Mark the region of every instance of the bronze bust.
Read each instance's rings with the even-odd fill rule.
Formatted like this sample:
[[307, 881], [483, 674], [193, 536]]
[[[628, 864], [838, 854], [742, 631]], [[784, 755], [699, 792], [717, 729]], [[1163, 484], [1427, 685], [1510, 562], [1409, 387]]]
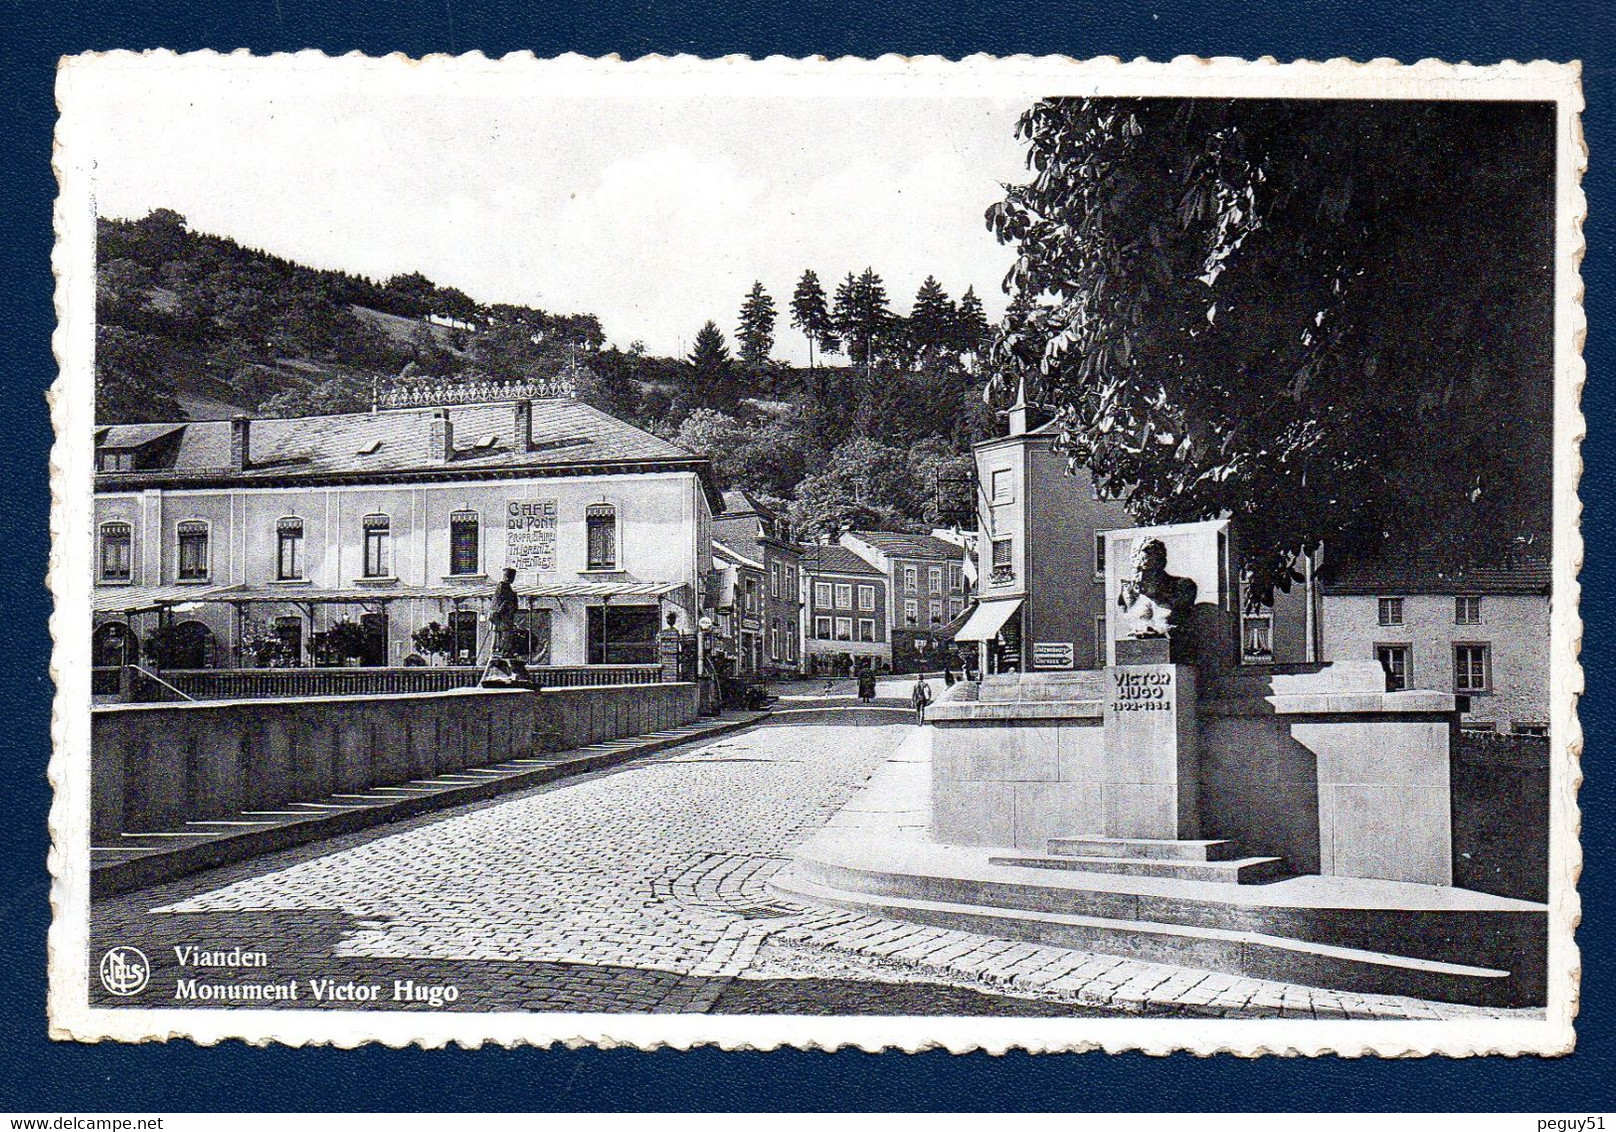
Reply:
[[1133, 639], [1167, 638], [1184, 625], [1196, 602], [1198, 588], [1194, 580], [1169, 574], [1166, 568], [1167, 558], [1165, 545], [1158, 538], [1146, 538], [1135, 547], [1132, 557], [1133, 574], [1122, 582], [1117, 603], [1122, 611], [1121, 637]]

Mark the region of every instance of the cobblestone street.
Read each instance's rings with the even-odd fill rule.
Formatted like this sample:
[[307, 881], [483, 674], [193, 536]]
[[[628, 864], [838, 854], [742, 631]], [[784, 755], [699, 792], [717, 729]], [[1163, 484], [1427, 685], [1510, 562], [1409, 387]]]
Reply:
[[[393, 979], [460, 988], [453, 1009], [662, 1010], [714, 1009], [727, 994], [738, 1009], [873, 1010], [961, 1012], [992, 1002], [969, 988], [938, 986], [921, 995], [912, 980], [862, 979], [857, 965], [806, 973], [772, 961], [768, 978], [732, 992], [730, 981], [751, 963], [770, 931], [804, 923], [804, 910], [772, 900], [765, 887], [793, 844], [824, 823], [909, 730], [909, 713], [890, 709], [808, 712], [797, 710], [768, 726], [659, 754], [615, 770], [274, 855], [95, 904], [93, 948], [133, 943], [154, 959], [152, 986], [138, 1000], [101, 998], [105, 1004], [142, 1005], [173, 997], [181, 977], [224, 983], [320, 978], [379, 982], [384, 1006], [426, 1008], [429, 1002], [393, 1001]], [[251, 971], [181, 969], [173, 948], [187, 946], [219, 950], [238, 946], [267, 952], [269, 966]], [[306, 988], [300, 999], [252, 1005], [353, 1007], [353, 1001], [310, 1002]], [[1036, 1003], [1011, 1003], [995, 1012], [1043, 1012]]]
[[[971, 1014], [1189, 1013], [1244, 1016], [1431, 1017], [1498, 1012], [1376, 996], [1348, 995], [977, 936], [785, 902], [766, 887], [795, 844], [823, 825], [913, 728], [908, 710], [799, 700], [763, 726], [649, 756], [615, 769], [263, 857], [95, 904], [92, 919], [93, 956], [119, 944], [139, 947], [153, 962], [151, 985], [137, 997], [114, 998], [93, 987], [98, 1005], [231, 1006], [229, 987], [250, 984], [296, 986], [299, 997], [239, 1003], [254, 1007], [419, 1009]], [[176, 948], [262, 951], [265, 964], [250, 968], [180, 967]], [[376, 987], [374, 999], [312, 997], [311, 979]], [[216, 998], [185, 998], [183, 979], [214, 985]]]

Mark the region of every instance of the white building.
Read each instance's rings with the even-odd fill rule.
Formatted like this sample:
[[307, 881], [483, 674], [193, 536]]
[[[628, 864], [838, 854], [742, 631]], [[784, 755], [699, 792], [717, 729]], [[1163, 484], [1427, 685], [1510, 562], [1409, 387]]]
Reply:
[[561, 664], [656, 663], [656, 634], [672, 611], [679, 628], [690, 633], [708, 601], [712, 513], [721, 504], [706, 460], [573, 399], [555, 398], [311, 417], [112, 426], [96, 430], [96, 664], [117, 664], [127, 647], [163, 622], [180, 646], [167, 667], [254, 665], [254, 645], [268, 639], [286, 643], [282, 662], [311, 663], [313, 636], [341, 621], [362, 626], [361, 663], [398, 665], [414, 650], [415, 631], [433, 620], [453, 630], [452, 658], [467, 661], [487, 653], [486, 603], [504, 567], [515, 567], [522, 606], [520, 645], [535, 662]]
[[1450, 690], [1458, 696], [1466, 728], [1546, 735], [1549, 718], [1550, 566], [1546, 559], [1530, 559], [1507, 568], [1446, 572], [1422, 566], [1417, 560], [1366, 567], [1344, 566], [1322, 584], [1322, 649], [1325, 660], [1378, 660], [1387, 672], [1389, 687]]

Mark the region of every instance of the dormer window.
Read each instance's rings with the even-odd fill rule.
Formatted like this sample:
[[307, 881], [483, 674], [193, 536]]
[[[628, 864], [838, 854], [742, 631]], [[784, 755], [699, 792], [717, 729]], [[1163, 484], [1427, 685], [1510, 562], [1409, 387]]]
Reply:
[[105, 472], [125, 472], [135, 470], [135, 452], [131, 449], [104, 449], [97, 452], [97, 470]]

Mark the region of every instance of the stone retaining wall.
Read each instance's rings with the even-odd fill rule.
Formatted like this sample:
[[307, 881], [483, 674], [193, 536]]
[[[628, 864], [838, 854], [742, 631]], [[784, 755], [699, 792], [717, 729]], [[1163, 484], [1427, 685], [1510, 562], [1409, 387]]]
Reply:
[[548, 689], [541, 693], [515, 689], [468, 689], [418, 694], [104, 706], [92, 710], [92, 839], [101, 845], [123, 833], [175, 830], [189, 821], [235, 818], [242, 810], [268, 809], [461, 770], [686, 724], [697, 718], [697, 688], [688, 682], [651, 685]]
[[[1454, 879], [1450, 763], [1457, 722], [1452, 695], [1418, 691], [1363, 691], [1367, 681], [1383, 679], [1377, 669], [1342, 665], [1300, 674], [1243, 674], [1220, 681], [1197, 705], [1199, 837], [1234, 840], [1245, 854], [1282, 856], [1291, 871], [1445, 885]], [[936, 729], [932, 773], [933, 836], [943, 844], [997, 846], [1043, 854], [1051, 837], [1106, 834], [1108, 768], [1100, 671], [990, 677], [979, 686], [957, 688], [927, 712]]]

